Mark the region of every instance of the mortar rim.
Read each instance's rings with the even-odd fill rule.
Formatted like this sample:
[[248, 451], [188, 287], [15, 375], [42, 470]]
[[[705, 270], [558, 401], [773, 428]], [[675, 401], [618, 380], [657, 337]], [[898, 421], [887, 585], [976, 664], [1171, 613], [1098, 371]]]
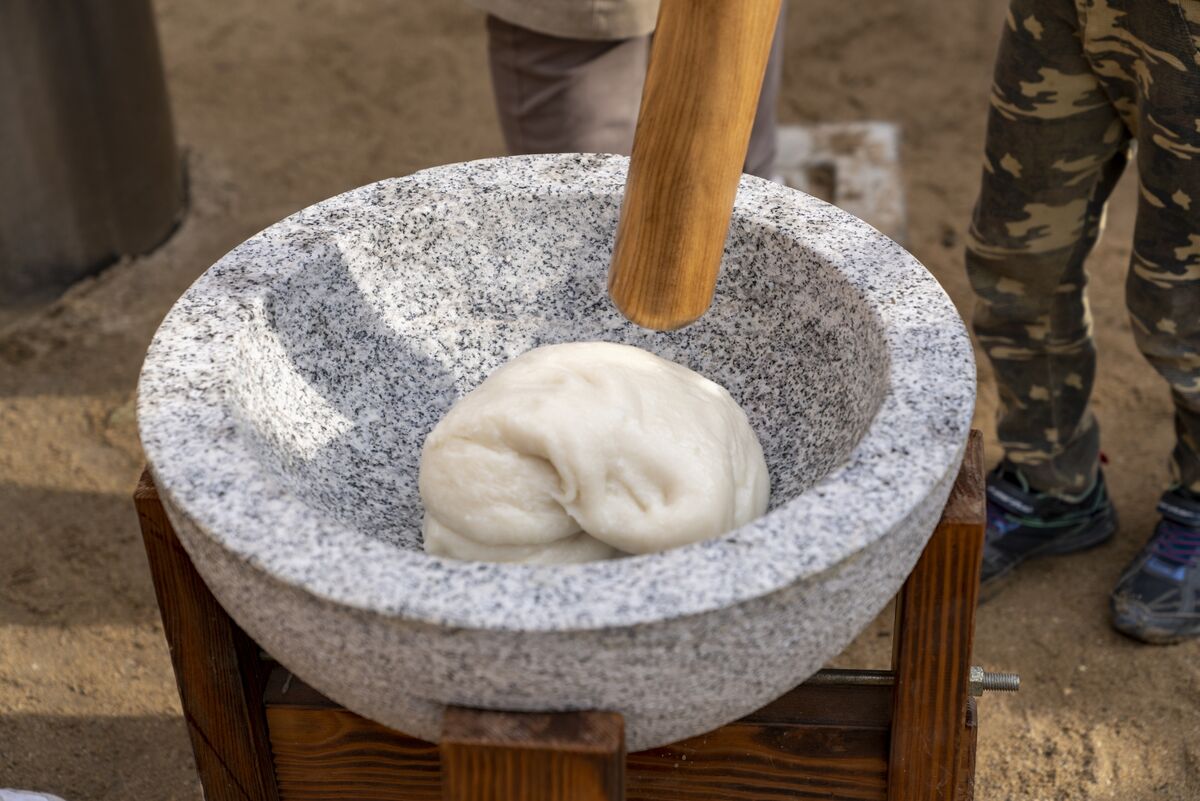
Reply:
[[[312, 509], [286, 492], [262, 492], [237, 458], [218, 464], [228, 475], [212, 476], [213, 465], [177, 446], [199, 432], [215, 435], [233, 432], [232, 413], [220, 392], [179, 392], [178, 378], [187, 378], [189, 389], [201, 388], [234, 338], [230, 330], [188, 351], [188, 325], [200, 316], [223, 312], [216, 320], [238, 322], [236, 304], [223, 306], [212, 290], [226, 290], [230, 279], [253, 274], [260, 249], [273, 236], [302, 236], [313, 226], [395, 187], [446, 192], [482, 174], [515, 188], [550, 171], [574, 192], [580, 183], [597, 191], [621, 191], [627, 160], [621, 157], [567, 154], [483, 160], [441, 167], [364, 186], [309, 207], [255, 235], [223, 257], [192, 286], [166, 316], [148, 352], [139, 386], [138, 425], [153, 474], [173, 507], [201, 532], [264, 574], [331, 603], [430, 624], [475, 629], [551, 632], [619, 627], [660, 622], [751, 600], [823, 573], [897, 529], [956, 465], [968, 432], [974, 399], [974, 360], [965, 328], [944, 291], [916, 259], [863, 221], [814, 198], [747, 175], [739, 188], [737, 212], [783, 235], [806, 236], [805, 245], [843, 259], [839, 273], [853, 266], [851, 282], [882, 320], [891, 384], [871, 424], [848, 458], [809, 489], [750, 524], [715, 539], [658, 554], [566, 568], [457, 562], [389, 547], [339, 521], [312, 515]], [[887, 479], [878, 469], [895, 444], [884, 432], [907, 423], [916, 425], [908, 434], [926, 446], [906, 463], [910, 492], [883, 515], [849, 499], [848, 490], [878, 492]], [[286, 523], [311, 543], [338, 541], [344, 562], [315, 577], [272, 555], [270, 546]], [[615, 572], [630, 574], [620, 581], [633, 596], [601, 615], [587, 597], [549, 611], [533, 598], [582, 575], [590, 586], [603, 585]], [[815, 554], [796, 543], [797, 533], [765, 539], [768, 529], [786, 519], [842, 529], [864, 524], [841, 539], [840, 546]], [[504, 593], [510, 605], [497, 611], [482, 603], [446, 610], [424, 592], [444, 580], [477, 587], [471, 598]], [[667, 576], [708, 577], [707, 595], [661, 593], [644, 583]], [[390, 567], [408, 579], [415, 572], [426, 574], [408, 591], [384, 580]], [[833, 519], [812, 505], [825, 498], [846, 500], [848, 508]], [[721, 581], [730, 560], [737, 561], [740, 582]], [[939, 386], [952, 406], [940, 409], [931, 386]], [[256, 502], [254, 515], [237, 516], [251, 496]], [[352, 582], [355, 568], [376, 580]], [[182, 345], [193, 358], [181, 361], [175, 349]], [[937, 342], [912, 342], [917, 331]], [[189, 469], [206, 471], [207, 481], [188, 473]]]

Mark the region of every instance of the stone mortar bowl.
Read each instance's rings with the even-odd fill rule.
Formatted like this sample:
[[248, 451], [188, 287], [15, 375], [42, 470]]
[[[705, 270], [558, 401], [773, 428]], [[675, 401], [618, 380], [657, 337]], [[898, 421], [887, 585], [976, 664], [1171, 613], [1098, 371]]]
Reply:
[[[631, 750], [657, 746], [721, 726], [784, 693], [841, 651], [899, 589], [931, 532], [960, 466], [976, 392], [973, 356], [961, 318], [936, 281], [910, 254], [863, 222], [819, 200], [756, 178], [742, 178], [714, 305], [702, 320], [676, 333], [654, 333], [625, 322], [607, 299], [605, 281], [627, 166], [625, 158], [573, 154], [488, 160], [436, 168], [362, 187], [303, 210], [239, 245], [202, 276], [170, 311], [150, 347], [140, 382], [139, 432], [164, 504], [199, 572], [227, 611], [274, 657], [323, 693], [362, 715], [413, 735], [437, 741], [444, 705], [520, 710], [606, 709], [623, 713]], [[687, 365], [725, 385], [744, 408], [764, 447], [772, 481], [771, 509], [764, 517], [714, 540], [656, 554], [560, 568], [451, 561], [426, 555], [421, 548], [418, 461], [422, 440], [451, 404], [501, 363], [539, 344], [594, 339], [631, 343]]]

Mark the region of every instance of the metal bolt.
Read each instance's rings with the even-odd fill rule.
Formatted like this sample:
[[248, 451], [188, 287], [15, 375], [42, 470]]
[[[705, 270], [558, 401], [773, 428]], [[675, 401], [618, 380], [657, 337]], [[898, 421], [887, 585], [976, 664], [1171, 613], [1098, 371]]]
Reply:
[[[893, 671], [864, 670], [824, 669], [815, 674], [807, 680], [806, 684], [818, 686], [893, 686], [895, 679]], [[968, 685], [969, 695], [979, 696], [988, 691], [1015, 692], [1020, 688], [1020, 675], [1009, 673], [993, 673], [975, 665], [969, 668]]]
[[807, 680], [806, 684], [818, 686], [891, 686], [895, 683], [893, 671], [871, 670], [824, 669], [819, 671]]
[[973, 696], [980, 696], [989, 691], [1010, 692], [1017, 692], [1020, 687], [1020, 676], [1012, 673], [996, 673], [990, 672], [978, 666], [972, 666], [969, 670], [969, 694]]

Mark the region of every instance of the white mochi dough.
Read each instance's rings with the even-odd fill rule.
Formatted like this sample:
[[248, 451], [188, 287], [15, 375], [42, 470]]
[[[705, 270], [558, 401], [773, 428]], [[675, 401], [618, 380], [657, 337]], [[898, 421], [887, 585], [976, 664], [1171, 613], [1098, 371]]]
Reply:
[[562, 564], [659, 551], [718, 536], [765, 513], [770, 485], [761, 447], [742, 410], [724, 388], [685, 367], [631, 346], [589, 341], [532, 349], [502, 366], [451, 408], [426, 439], [420, 463], [419, 488], [425, 508], [423, 531], [426, 551], [437, 555], [480, 561]]

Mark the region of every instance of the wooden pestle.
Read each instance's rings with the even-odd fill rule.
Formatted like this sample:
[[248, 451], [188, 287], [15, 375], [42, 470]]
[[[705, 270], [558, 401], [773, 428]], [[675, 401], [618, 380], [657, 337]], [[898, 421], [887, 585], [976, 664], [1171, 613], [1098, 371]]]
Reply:
[[681, 327], [699, 318], [710, 305], [780, 6], [780, 0], [661, 0], [608, 281], [609, 294], [617, 307], [632, 323], [664, 331]]

